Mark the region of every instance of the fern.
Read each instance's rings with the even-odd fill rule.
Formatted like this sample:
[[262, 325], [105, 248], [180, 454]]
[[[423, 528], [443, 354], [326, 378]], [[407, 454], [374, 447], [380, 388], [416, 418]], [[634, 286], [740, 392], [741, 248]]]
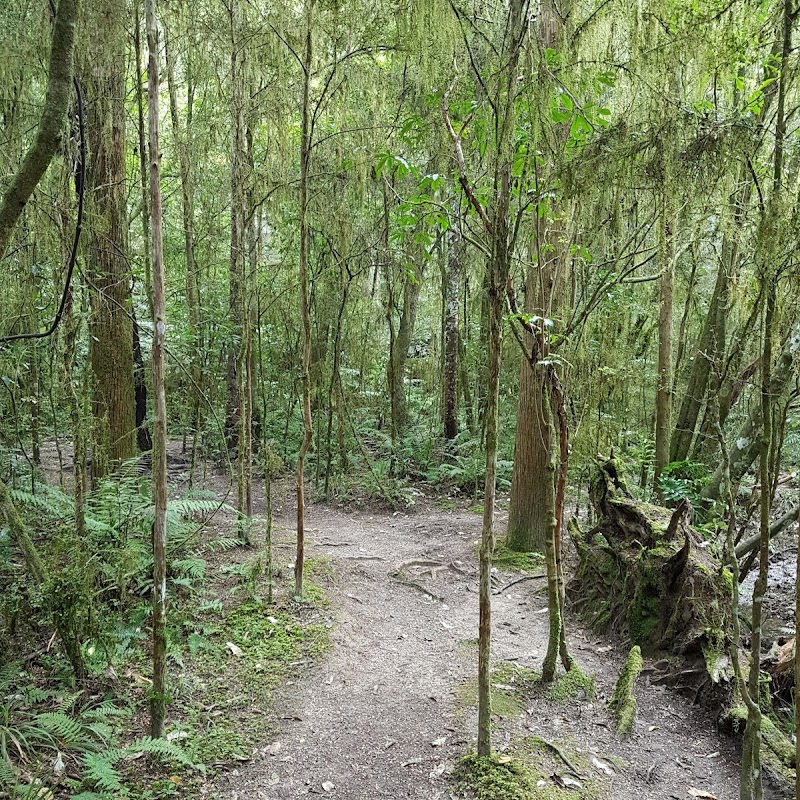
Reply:
[[199, 558], [186, 558], [172, 562], [171, 567], [174, 573], [192, 580], [202, 581], [205, 577], [206, 567], [206, 560]]
[[242, 544], [240, 539], [231, 537], [220, 537], [211, 544], [211, 547], [220, 551], [225, 552], [238, 548]]
[[122, 748], [113, 748], [96, 754], [90, 753], [83, 756], [84, 781], [100, 791], [114, 792], [121, 796], [128, 796], [129, 792], [125, 786], [117, 765], [123, 760], [138, 757], [144, 754], [154, 757], [169, 766], [176, 765], [199, 769], [179, 746], [164, 739], [154, 739], [145, 736]]
[[18, 772], [12, 765], [3, 758], [0, 757], [0, 789], [5, 790], [13, 790], [18, 782]]
[[98, 754], [93, 753], [84, 755], [83, 759], [84, 773], [83, 780], [98, 789], [109, 792], [117, 792], [126, 796], [128, 792], [124, 786], [120, 775], [115, 766], [118, 761], [123, 757], [124, 751], [120, 749], [110, 749]]
[[195, 769], [195, 765], [183, 749], [176, 744], [165, 739], [155, 739], [148, 737], [144, 737], [137, 740], [125, 748], [124, 755], [129, 757], [141, 754], [146, 754], [156, 757], [169, 766], [174, 764]]
[[91, 742], [84, 727], [76, 720], [59, 711], [38, 714], [34, 717], [30, 726], [31, 736], [51, 743], [60, 750], [71, 749], [85, 749]]

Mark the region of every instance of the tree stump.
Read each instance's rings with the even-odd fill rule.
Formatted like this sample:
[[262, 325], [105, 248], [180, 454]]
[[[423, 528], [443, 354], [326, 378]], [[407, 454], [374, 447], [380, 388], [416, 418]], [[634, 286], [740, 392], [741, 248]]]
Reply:
[[578, 571], [566, 589], [571, 605], [593, 628], [625, 635], [647, 655], [659, 653], [675, 656], [663, 674], [651, 676], [651, 682], [665, 683], [690, 694], [695, 701], [707, 701], [709, 692], [717, 695], [715, 701], [725, 707], [729, 698], [731, 672], [729, 659], [731, 574], [691, 526], [691, 505], [685, 500], [674, 510], [634, 501], [613, 459], [601, 464], [590, 485], [590, 496], [598, 524], [586, 534], [571, 520], [568, 531], [579, 555]]

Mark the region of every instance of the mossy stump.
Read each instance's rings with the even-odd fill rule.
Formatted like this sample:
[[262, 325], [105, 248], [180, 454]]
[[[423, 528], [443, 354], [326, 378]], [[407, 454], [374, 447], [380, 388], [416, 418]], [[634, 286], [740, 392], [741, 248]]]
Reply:
[[617, 732], [622, 737], [626, 737], [632, 732], [636, 717], [637, 703], [634, 691], [636, 682], [643, 668], [643, 663], [640, 646], [634, 645], [631, 649], [625, 664], [621, 672], [612, 697], [609, 703], [609, 708], [614, 712]]
[[730, 672], [727, 654], [729, 639], [729, 575], [690, 526], [691, 507], [685, 500], [674, 510], [635, 501], [629, 493], [613, 459], [601, 464], [590, 485], [590, 497], [598, 522], [592, 530], [584, 534], [572, 520], [568, 528], [580, 559], [577, 573], [566, 589], [572, 607], [596, 629], [628, 635], [633, 645], [639, 645], [643, 654], [663, 653], [678, 656], [670, 674], [651, 679], [677, 686], [699, 700], [709, 700], [707, 692], [723, 691], [714, 701], [726, 706], [729, 696]]

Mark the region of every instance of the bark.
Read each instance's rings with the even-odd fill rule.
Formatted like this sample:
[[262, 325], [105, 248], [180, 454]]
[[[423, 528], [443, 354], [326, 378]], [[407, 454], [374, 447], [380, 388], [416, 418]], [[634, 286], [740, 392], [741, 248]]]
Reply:
[[226, 386], [227, 393], [225, 430], [228, 447], [236, 446], [238, 440], [241, 409], [239, 359], [243, 320], [242, 301], [245, 248], [245, 235], [244, 160], [245, 144], [243, 68], [242, 44], [239, 39], [240, 9], [238, 0], [233, 0], [230, 6], [231, 46], [232, 147], [231, 158], [231, 227], [228, 287], [228, 304], [230, 319], [232, 325], [231, 338], [228, 344]]
[[460, 223], [457, 207], [456, 213], [451, 221], [451, 226], [448, 232], [448, 250], [445, 283], [444, 312], [444, 389], [443, 406], [444, 438], [449, 441], [454, 439], [458, 433], [458, 377], [460, 292], [463, 270], [463, 241], [459, 227]]
[[[795, 599], [795, 644], [794, 675], [795, 699], [800, 685], [800, 657], [798, 657], [797, 634], [800, 630], [800, 580], [796, 580]], [[800, 703], [796, 699], [795, 704], [795, 766], [796, 770], [795, 787], [795, 797], [800, 797], [800, 738], [797, 734], [800, 729]], [[796, 575], [800, 575], [800, 526], [799, 524], [796, 563]], [[800, 510], [800, 501], [796, 509]]]
[[[557, 523], [555, 503], [555, 467], [552, 457], [552, 442], [548, 442], [547, 448], [540, 448], [550, 457], [542, 473], [537, 476], [544, 502], [539, 514], [547, 525], [544, 541], [544, 549], [547, 572], [547, 584], [549, 619], [549, 631], [547, 651], [543, 662], [542, 679], [544, 683], [551, 683], [555, 678], [562, 633], [562, 618], [560, 612], [559, 574], [556, 544], [556, 531]], [[541, 374], [540, 386], [536, 390], [537, 395], [541, 400], [541, 427], [549, 439], [553, 437], [550, 404], [544, 394], [544, 368], [536, 371]], [[534, 372], [530, 365], [525, 364], [529, 371]]]
[[92, 409], [95, 422], [93, 457], [93, 478], [99, 479], [121, 461], [133, 457], [136, 452], [136, 437], [131, 309], [131, 291], [127, 244], [125, 140], [126, 111], [125, 106], [125, 39], [121, 24], [125, 17], [125, 7], [121, 0], [106, 0], [93, 7], [93, 23], [98, 32], [95, 41], [96, 51], [88, 53], [86, 67], [88, 90], [90, 159], [89, 164], [89, 206], [91, 217], [88, 263], [91, 293], [90, 342], [90, 358], [94, 379]]
[[153, 313], [152, 302], [152, 269], [150, 257], [150, 220], [145, 111], [145, 103], [142, 88], [143, 75], [140, 27], [141, 16], [139, 3], [136, 1], [134, 8], [134, 27], [133, 34], [136, 70], [135, 85], [138, 123], [137, 127], [138, 143], [139, 178], [141, 195], [141, 218], [144, 246], [143, 257], [145, 287], [146, 298], [151, 318]]
[[312, 77], [313, 44], [312, 33], [314, 0], [306, 0], [305, 11], [306, 20], [305, 49], [303, 64], [303, 94], [301, 114], [300, 177], [299, 197], [300, 211], [300, 244], [299, 265], [300, 307], [303, 329], [301, 375], [304, 434], [297, 460], [297, 532], [295, 570], [295, 594], [302, 597], [304, 557], [304, 473], [305, 459], [313, 440], [310, 367], [311, 355], [311, 324], [308, 279], [308, 255], [309, 239], [308, 216], [309, 190], [309, 165], [311, 153], [311, 127], [309, 94]]
[[[181, 189], [184, 241], [184, 254], [186, 269], [186, 295], [188, 311], [190, 354], [190, 369], [192, 380], [190, 423], [195, 441], [197, 436], [201, 399], [202, 384], [201, 355], [203, 346], [201, 336], [199, 284], [194, 249], [194, 202], [189, 140], [191, 132], [187, 123], [184, 130], [180, 119], [175, 78], [175, 60], [174, 53], [165, 29], [165, 38], [164, 45], [173, 136], [178, 154]], [[193, 99], [190, 81], [188, 106], [190, 115]]]
[[73, 80], [73, 57], [75, 34], [80, 5], [79, 0], [59, 0], [55, 15], [51, 47], [45, 105], [34, 142], [0, 203], [0, 260], [4, 255], [15, 225], [22, 213], [24, 208], [47, 169], [59, 145], [63, 131]]
[[553, 504], [552, 431], [550, 417], [546, 410], [544, 370], [533, 370], [525, 359], [521, 367], [519, 395], [517, 410], [517, 423], [507, 535], [509, 549], [523, 552], [543, 552], [550, 530]]
[[154, 401], [154, 442], [152, 463], [154, 508], [153, 539], [153, 683], [150, 698], [150, 735], [156, 739], [164, 736], [167, 695], [167, 671], [166, 656], [167, 646], [166, 613], [167, 475], [166, 442], [167, 435], [164, 369], [164, 349], [166, 334], [165, 288], [162, 231], [162, 211], [160, 181], [158, 35], [156, 12], [156, 0], [146, 0], [146, 21], [148, 52], [148, 110], [150, 195], [152, 219], [153, 317], [152, 373]]
[[723, 257], [717, 273], [714, 289], [702, 332], [697, 345], [686, 388], [672, 434], [669, 458], [671, 462], [683, 461], [688, 458], [700, 411], [705, 401], [709, 379], [715, 369], [719, 354], [725, 347], [725, 334], [728, 300], [728, 267]]
[[661, 496], [659, 481], [662, 472], [669, 462], [669, 444], [672, 396], [672, 336], [673, 314], [673, 279], [674, 275], [673, 254], [673, 236], [670, 206], [665, 194], [663, 199], [662, 220], [662, 274], [660, 286], [660, 296], [658, 330], [658, 352], [657, 375], [655, 436], [654, 487], [657, 495]]

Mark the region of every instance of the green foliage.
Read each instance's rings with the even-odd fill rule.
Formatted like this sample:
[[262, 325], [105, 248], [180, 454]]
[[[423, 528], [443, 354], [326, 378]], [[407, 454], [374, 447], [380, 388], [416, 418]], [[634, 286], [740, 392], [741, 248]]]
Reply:
[[90, 776], [90, 765], [116, 752], [115, 745], [119, 723], [130, 716], [130, 710], [107, 699], [97, 705], [79, 704], [85, 700], [81, 691], [68, 696], [56, 690], [45, 691], [23, 681], [31, 679], [21, 669], [21, 665], [13, 663], [5, 666], [0, 673], [0, 766], [0, 790], [12, 790], [18, 784], [23, 785], [22, 773], [36, 775], [41, 765], [48, 774], [51, 770], [51, 764], [56, 758], [86, 770], [86, 776]]
[[673, 462], [666, 466], [659, 477], [659, 484], [665, 500], [672, 502], [678, 502], [684, 499], [689, 500], [694, 505], [699, 504], [701, 491], [708, 478], [708, 471], [705, 465], [688, 460]]

